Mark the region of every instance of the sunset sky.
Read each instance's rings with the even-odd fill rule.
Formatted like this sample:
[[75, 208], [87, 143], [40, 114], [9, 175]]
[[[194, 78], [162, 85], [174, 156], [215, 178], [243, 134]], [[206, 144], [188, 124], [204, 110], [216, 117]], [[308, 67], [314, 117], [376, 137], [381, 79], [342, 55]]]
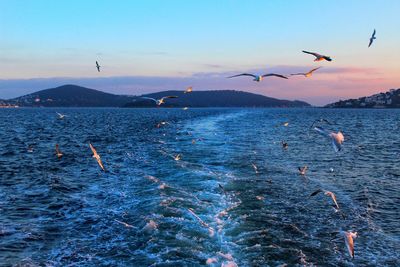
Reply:
[[[188, 86], [193, 86], [194, 90], [231, 89], [248, 91], [278, 98], [303, 100], [315, 105], [323, 105], [337, 100], [367, 95], [400, 87], [400, 0], [366, 1], [347, 0], [331, 1], [264, 1], [204, 0], [200, 1], [170, 0], [123, 1], [75, 0], [62, 1], [46, 0], [0, 0], [0, 98], [11, 98], [35, 91], [70, 83], [114, 93], [134, 95], [165, 90], [183, 90]], [[287, 75], [296, 72], [305, 72], [318, 66], [324, 66], [310, 78], [296, 76], [289, 79], [268, 78], [258, 84], [247, 77], [226, 80], [227, 76], [243, 72], [265, 73], [274, 72]], [[314, 51], [333, 57], [333, 62], [313, 62], [313, 56], [304, 54], [302, 50]], [[367, 48], [370, 35], [375, 27], [377, 31], [377, 39], [371, 48]], [[96, 59], [103, 67], [99, 74], [95, 67]]]

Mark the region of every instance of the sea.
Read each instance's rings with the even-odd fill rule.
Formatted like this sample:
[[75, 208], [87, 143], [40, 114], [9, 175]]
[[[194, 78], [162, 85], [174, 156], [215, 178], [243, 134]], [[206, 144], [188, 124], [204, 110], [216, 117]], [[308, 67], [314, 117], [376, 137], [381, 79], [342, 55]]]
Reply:
[[[234, 108], [190, 108], [186, 110], [175, 108], [140, 109], [99, 108], [20, 108], [0, 109], [0, 266], [400, 266], [400, 110], [340, 109], [306, 108], [302, 109]], [[335, 152], [329, 138], [309, 129], [313, 122], [323, 118], [331, 123], [316, 123], [331, 132], [341, 131], [345, 139], [341, 151]], [[354, 258], [348, 253], [343, 233], [347, 231], [358, 232], [354, 242]], [[318, 189], [335, 193], [339, 209], [335, 208], [332, 199], [322, 193], [310, 197]], [[91, 143], [101, 158], [105, 171], [100, 168], [88, 144]], [[308, 166], [305, 176], [299, 174], [298, 167]], [[59, 159], [54, 152], [56, 143], [63, 156]], [[56, 112], [67, 115], [61, 120]], [[289, 145], [285, 150], [282, 140]]]

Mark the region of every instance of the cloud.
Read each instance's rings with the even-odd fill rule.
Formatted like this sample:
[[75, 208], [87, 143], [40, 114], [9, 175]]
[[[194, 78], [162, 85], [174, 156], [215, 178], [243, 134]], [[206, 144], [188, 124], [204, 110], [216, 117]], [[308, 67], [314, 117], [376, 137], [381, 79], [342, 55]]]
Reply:
[[218, 64], [202, 64], [202, 66], [209, 68], [220, 69], [225, 68], [225, 66]]

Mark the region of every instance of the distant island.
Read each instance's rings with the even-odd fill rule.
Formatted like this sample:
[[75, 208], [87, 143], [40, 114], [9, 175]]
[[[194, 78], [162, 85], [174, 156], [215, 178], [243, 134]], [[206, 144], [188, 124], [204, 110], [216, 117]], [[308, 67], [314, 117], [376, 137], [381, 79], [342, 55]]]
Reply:
[[[65, 85], [58, 87], [44, 90], [7, 100], [0, 100], [0, 107], [124, 107], [128, 108], [133, 107], [156, 107], [155, 102], [148, 99], [144, 99], [139, 96], [117, 95], [104, 92], [75, 85]], [[295, 101], [277, 99], [261, 95], [246, 92], [230, 90], [215, 90], [213, 91], [195, 91], [189, 94], [184, 94], [183, 91], [166, 91], [142, 95], [146, 97], [159, 98], [168, 95], [175, 95], [179, 97], [175, 99], [168, 99], [162, 107], [311, 107], [307, 102], [295, 100]]]
[[400, 108], [400, 88], [398, 89], [392, 89], [386, 92], [372, 95], [371, 96], [363, 97], [356, 99], [341, 100], [337, 102], [326, 105], [325, 107], [330, 108]]

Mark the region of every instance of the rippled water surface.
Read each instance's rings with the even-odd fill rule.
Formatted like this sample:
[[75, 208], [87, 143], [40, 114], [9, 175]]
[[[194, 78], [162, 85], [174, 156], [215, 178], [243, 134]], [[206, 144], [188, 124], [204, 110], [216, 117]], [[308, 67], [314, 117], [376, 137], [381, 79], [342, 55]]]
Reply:
[[[0, 265], [57, 266], [199, 266], [214, 261], [211, 266], [234, 263], [240, 266], [367, 266], [400, 266], [400, 110], [258, 109], [90, 109], [2, 109], [0, 115]], [[312, 122], [322, 117], [336, 123], [328, 129], [344, 131], [345, 141], [342, 151], [335, 153], [328, 139], [307, 130]], [[351, 260], [339, 231], [357, 231], [359, 236], [355, 241], [355, 258]], [[336, 212], [329, 198], [321, 194], [314, 197], [308, 195], [319, 188], [335, 192], [341, 211]], [[107, 172], [101, 171], [89, 148], [90, 141], [102, 158]], [[297, 168], [306, 165], [310, 168], [305, 177], [299, 175]], [[53, 149], [57, 142], [64, 156], [58, 160]], [[62, 120], [58, 119], [56, 111], [68, 115]], [[288, 149], [282, 149], [281, 140], [288, 142]], [[156, 127], [161, 120], [170, 123]], [[173, 159], [179, 154], [180, 160]]]

